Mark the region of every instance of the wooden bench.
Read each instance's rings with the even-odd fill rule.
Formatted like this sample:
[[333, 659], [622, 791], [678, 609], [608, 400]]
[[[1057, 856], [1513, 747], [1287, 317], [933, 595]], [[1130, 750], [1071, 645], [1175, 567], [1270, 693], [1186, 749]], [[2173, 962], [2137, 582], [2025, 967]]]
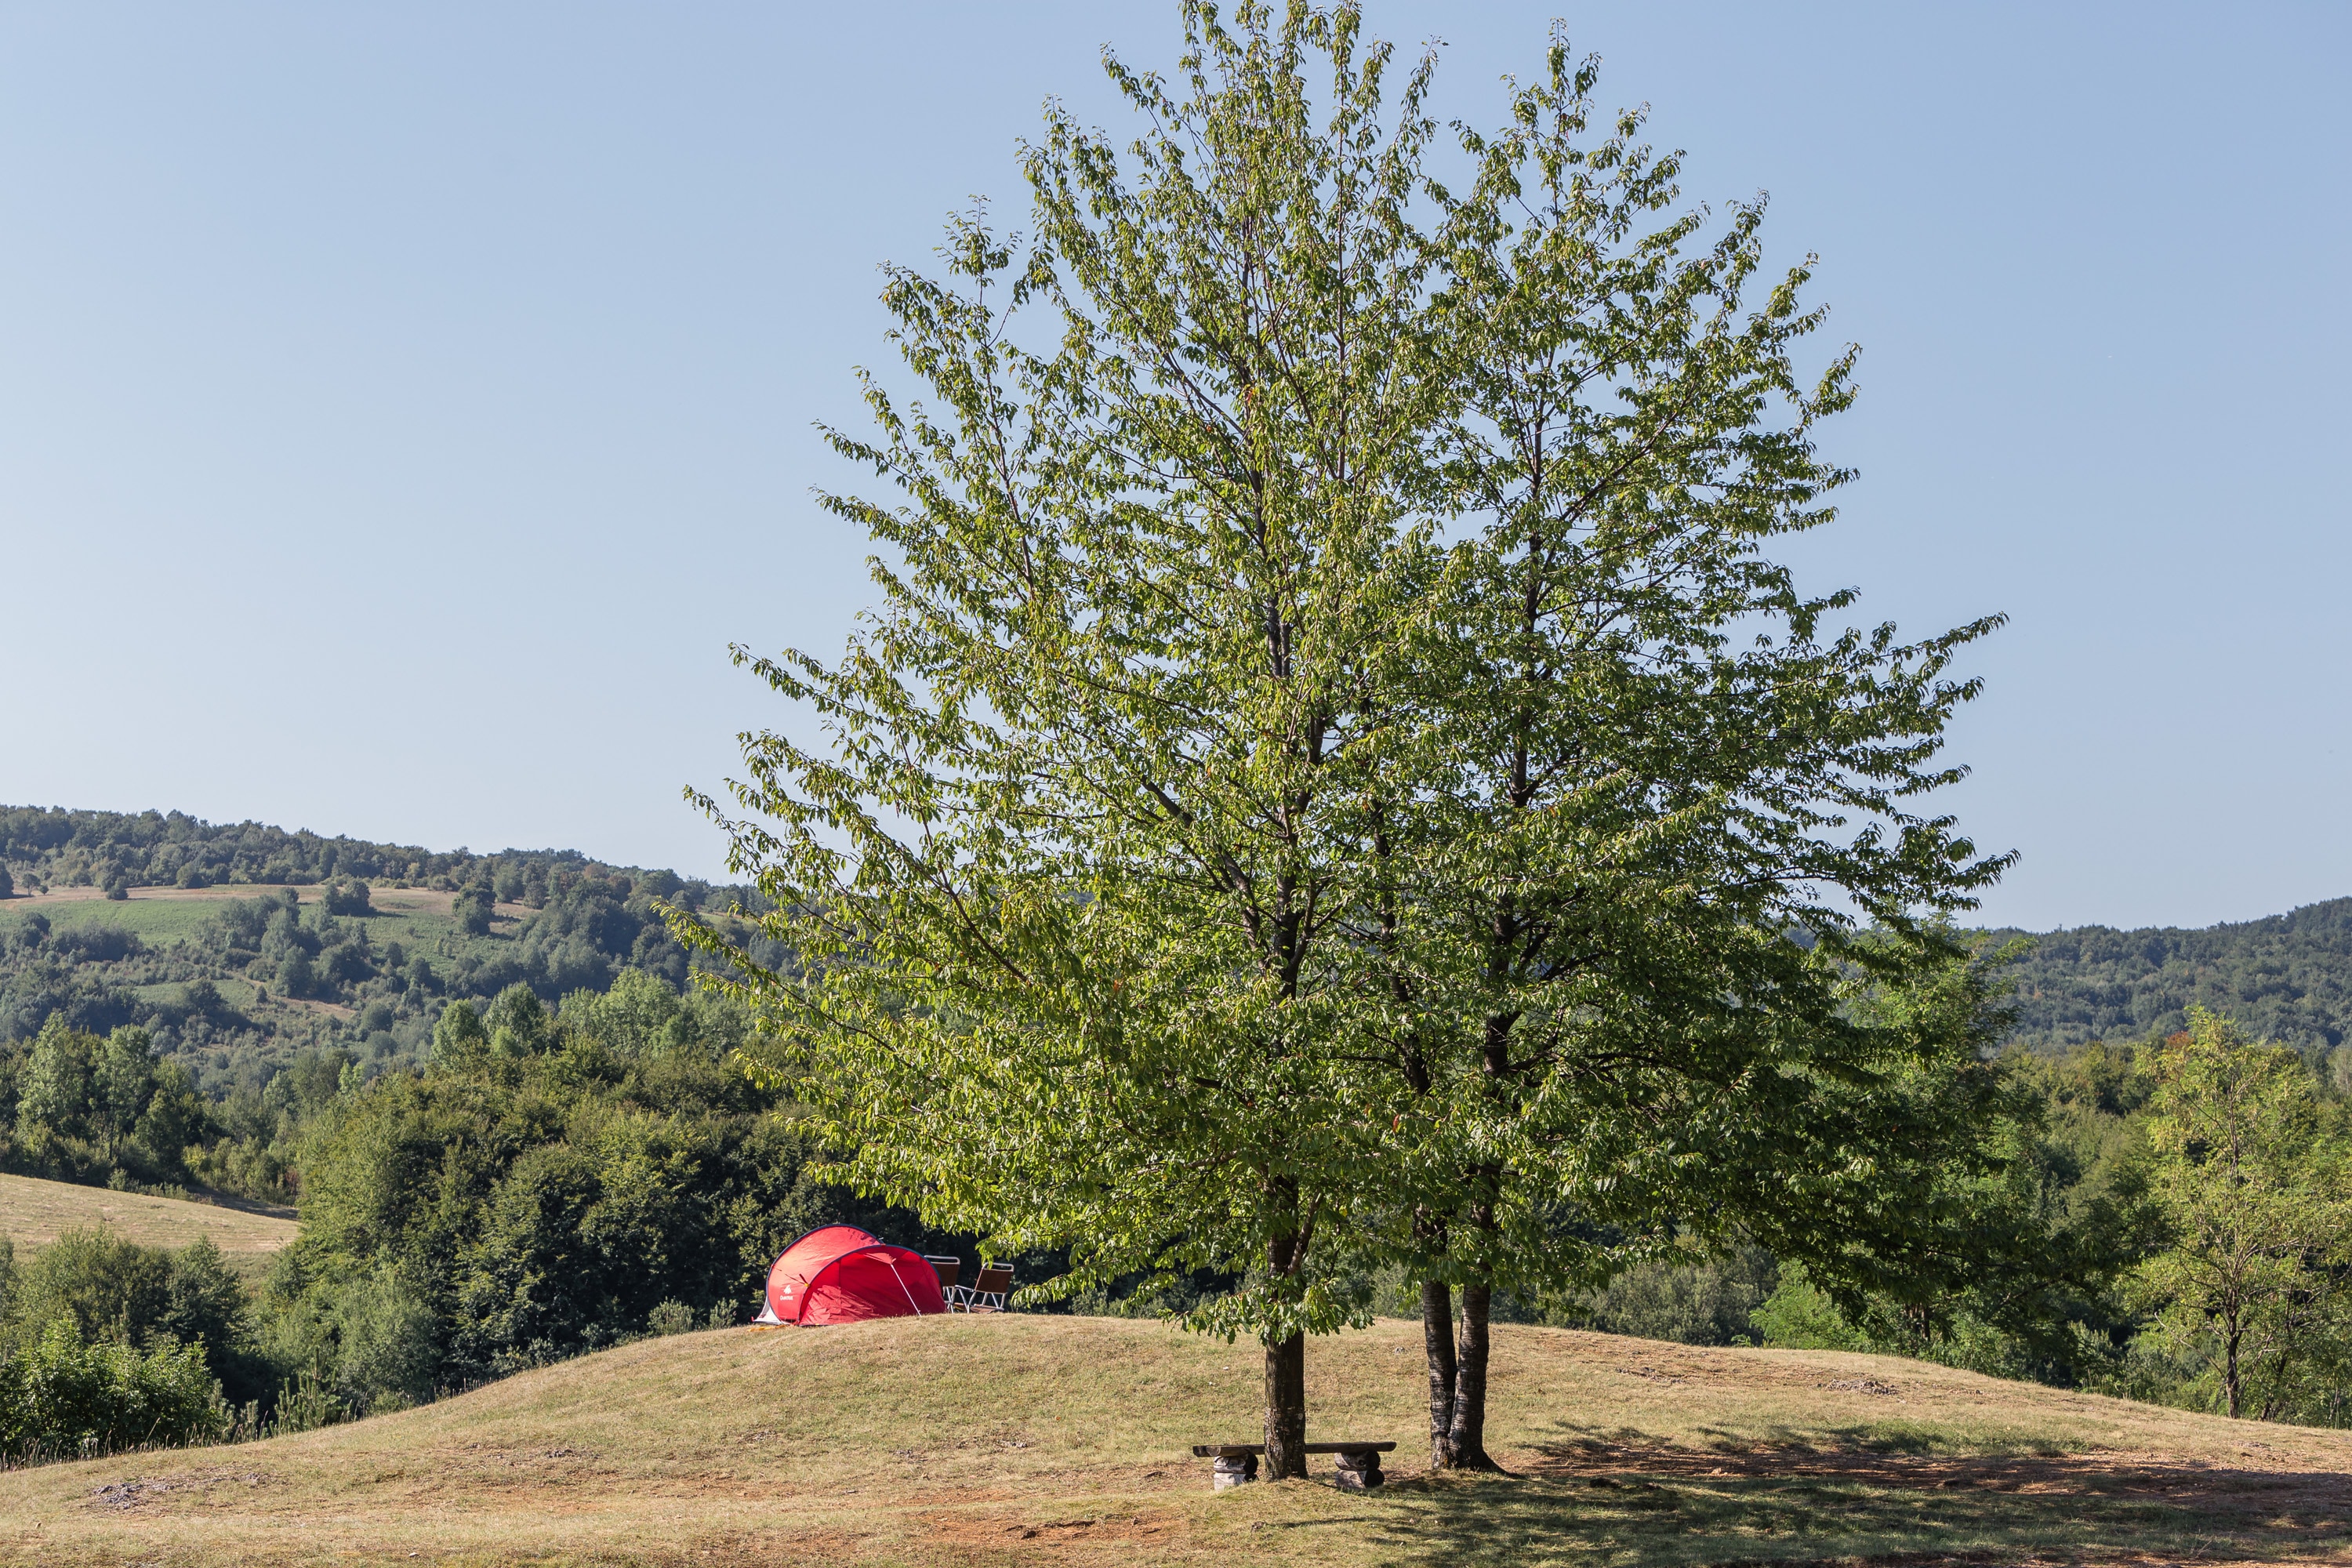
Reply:
[[[1395, 1441], [1345, 1441], [1305, 1444], [1302, 1450], [1307, 1455], [1328, 1454], [1338, 1456], [1335, 1483], [1344, 1489], [1366, 1489], [1382, 1485], [1380, 1455], [1396, 1449]], [[1258, 1458], [1267, 1450], [1264, 1443], [1251, 1444], [1207, 1444], [1192, 1446], [1195, 1458], [1213, 1458], [1213, 1489], [1220, 1490], [1257, 1479]]]

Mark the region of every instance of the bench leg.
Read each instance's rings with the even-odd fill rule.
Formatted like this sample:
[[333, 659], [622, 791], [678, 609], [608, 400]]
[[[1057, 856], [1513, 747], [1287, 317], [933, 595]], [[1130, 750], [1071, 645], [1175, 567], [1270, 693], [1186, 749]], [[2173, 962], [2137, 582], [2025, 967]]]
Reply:
[[1257, 1458], [1254, 1454], [1235, 1457], [1216, 1457], [1213, 1462], [1213, 1489], [1220, 1491], [1257, 1479]]
[[1384, 1479], [1381, 1468], [1381, 1457], [1377, 1450], [1338, 1455], [1334, 1481], [1340, 1489], [1368, 1490], [1382, 1486]]

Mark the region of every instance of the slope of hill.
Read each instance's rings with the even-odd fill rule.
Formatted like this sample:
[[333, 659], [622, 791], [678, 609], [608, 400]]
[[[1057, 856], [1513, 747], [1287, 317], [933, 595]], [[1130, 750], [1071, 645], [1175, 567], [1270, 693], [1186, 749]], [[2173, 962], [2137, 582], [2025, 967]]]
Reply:
[[2010, 970], [2018, 1005], [2017, 1041], [2035, 1050], [2056, 1051], [2094, 1040], [2145, 1038], [2186, 1027], [2185, 1009], [2193, 1003], [2231, 1017], [2252, 1031], [2316, 1057], [2342, 1045], [2352, 1033], [2352, 899], [2337, 899], [2265, 919], [2195, 930], [2158, 927], [2124, 931], [2096, 925], [2037, 935], [2004, 930], [1996, 938], [2031, 935], [2033, 949]]
[[293, 1241], [299, 1227], [290, 1213], [222, 1206], [10, 1174], [0, 1173], [0, 1232], [15, 1246], [19, 1258], [51, 1243], [64, 1232], [105, 1225], [122, 1239], [174, 1251], [207, 1236], [235, 1270], [249, 1278], [265, 1271], [277, 1252]]
[[2227, 1421], [1880, 1358], [1811, 1352], [1717, 1351], [1553, 1330], [1498, 1329], [1493, 1442], [1514, 1476], [1430, 1480], [1419, 1458], [1424, 1412], [1417, 1325], [1394, 1321], [1313, 1345], [1308, 1361], [1316, 1434], [1398, 1438], [1391, 1486], [1371, 1495], [1338, 1492], [1328, 1478], [1213, 1494], [1191, 1442], [1250, 1437], [1261, 1378], [1254, 1345], [1228, 1346], [1142, 1321], [1017, 1316], [891, 1321], [823, 1331], [723, 1331], [637, 1342], [397, 1415], [250, 1446], [121, 1457], [0, 1475], [0, 1555], [49, 1564], [478, 1562], [807, 1563], [1686, 1563], [1968, 1553], [1972, 1560], [2264, 1560], [2328, 1556], [2352, 1547], [2352, 1435]]

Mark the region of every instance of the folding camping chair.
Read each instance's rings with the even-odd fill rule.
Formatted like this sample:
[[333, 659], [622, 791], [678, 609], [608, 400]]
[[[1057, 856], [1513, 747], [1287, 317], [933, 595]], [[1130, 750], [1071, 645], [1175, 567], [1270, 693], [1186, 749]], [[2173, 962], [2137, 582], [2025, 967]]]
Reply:
[[949, 1294], [950, 1310], [968, 1312], [998, 1312], [1006, 1310], [1009, 1293], [1013, 1284], [1012, 1265], [982, 1260], [978, 1276], [971, 1286], [959, 1286]]
[[923, 1255], [923, 1260], [931, 1266], [937, 1274], [943, 1297], [951, 1303], [955, 1298], [961, 1269], [961, 1258], [957, 1257]]

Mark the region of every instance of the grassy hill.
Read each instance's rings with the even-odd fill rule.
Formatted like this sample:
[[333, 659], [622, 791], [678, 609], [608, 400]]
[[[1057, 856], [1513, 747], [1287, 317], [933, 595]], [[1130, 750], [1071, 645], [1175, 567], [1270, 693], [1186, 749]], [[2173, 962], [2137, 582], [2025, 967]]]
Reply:
[[1018, 1316], [896, 1321], [819, 1331], [730, 1330], [642, 1342], [397, 1415], [256, 1445], [122, 1457], [0, 1475], [0, 1558], [48, 1564], [352, 1563], [967, 1563], [1669, 1564], [1988, 1554], [2083, 1560], [2263, 1560], [2328, 1556], [2352, 1548], [2352, 1435], [2227, 1421], [1886, 1359], [1814, 1352], [1725, 1351], [1529, 1327], [1497, 1330], [1493, 1442], [1515, 1477], [1433, 1480], [1422, 1472], [1423, 1376], [1417, 1324], [1390, 1321], [1311, 1347], [1312, 1436], [1390, 1436], [1403, 1445], [1383, 1493], [1342, 1494], [1318, 1478], [1213, 1495], [1192, 1441], [1252, 1437], [1261, 1376], [1256, 1354], [1137, 1321]]
[[146, 1246], [177, 1250], [208, 1236], [234, 1269], [249, 1278], [264, 1273], [278, 1252], [294, 1239], [298, 1227], [290, 1215], [247, 1210], [0, 1173], [0, 1232], [13, 1243], [20, 1258], [50, 1244], [64, 1232], [104, 1225], [121, 1238]]

